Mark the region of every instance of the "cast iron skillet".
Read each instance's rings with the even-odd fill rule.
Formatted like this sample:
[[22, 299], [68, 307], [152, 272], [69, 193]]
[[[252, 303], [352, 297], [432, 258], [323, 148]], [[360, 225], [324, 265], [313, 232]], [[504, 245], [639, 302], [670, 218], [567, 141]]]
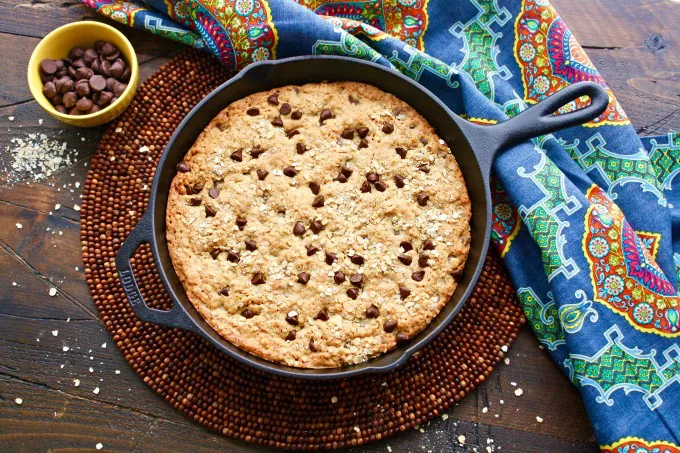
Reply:
[[[350, 58], [309, 56], [253, 64], [239, 74], [213, 91], [190, 112], [178, 127], [162, 155], [156, 170], [147, 210], [117, 254], [116, 264], [123, 287], [135, 314], [144, 321], [187, 330], [199, 334], [229, 356], [252, 367], [286, 377], [321, 379], [341, 378], [392, 370], [406, 362], [409, 357], [436, 337], [452, 320], [470, 295], [482, 269], [490, 237], [491, 207], [489, 180], [494, 156], [500, 150], [534, 137], [584, 123], [600, 115], [608, 105], [608, 96], [603, 88], [595, 83], [583, 82], [568, 87], [501, 124], [490, 126], [479, 126], [466, 121], [454, 114], [430, 92], [417, 83], [395, 71], [376, 64]], [[409, 104], [431, 124], [451, 148], [464, 176], [472, 205], [470, 252], [460, 281], [448, 304], [428, 326], [408, 343], [365, 363], [337, 368], [313, 370], [296, 368], [269, 362], [238, 348], [220, 336], [198, 313], [189, 300], [173, 268], [166, 240], [166, 207], [170, 185], [175, 174], [177, 165], [209, 122], [230, 103], [254, 93], [288, 85], [296, 85], [322, 81], [353, 81], [367, 83], [393, 94]], [[150, 244], [158, 273], [173, 303], [172, 310], [164, 311], [150, 308], [145, 304], [133, 274], [130, 259], [142, 242]], [[591, 104], [583, 109], [560, 115], [552, 115], [558, 108], [584, 95], [591, 97]]]

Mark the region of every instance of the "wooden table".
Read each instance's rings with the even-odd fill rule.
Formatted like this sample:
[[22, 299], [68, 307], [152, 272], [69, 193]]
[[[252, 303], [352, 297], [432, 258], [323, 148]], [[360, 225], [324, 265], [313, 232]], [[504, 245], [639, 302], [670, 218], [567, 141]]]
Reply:
[[[4, 451], [44, 451], [94, 449], [97, 443], [117, 451], [261, 451], [265, 450], [227, 439], [189, 421], [152, 392], [129, 368], [100, 321], [85, 282], [81, 259], [77, 205], [89, 162], [104, 129], [75, 130], [51, 120], [31, 98], [24, 78], [29, 55], [40, 38], [59, 25], [94, 15], [75, 0], [0, 0], [0, 169], [9, 166], [11, 158], [6, 150], [12, 138], [41, 132], [80, 149], [79, 161], [42, 182], [7, 183], [7, 172], [0, 171], [0, 285], [0, 448]], [[510, 365], [500, 364], [488, 380], [449, 412], [448, 420], [438, 419], [423, 427], [365, 447], [364, 451], [385, 452], [390, 445], [393, 451], [485, 451], [488, 438], [503, 451], [598, 451], [578, 392], [550, 360], [526, 327], [510, 350]], [[555, 5], [616, 94], [637, 130], [645, 136], [680, 129], [680, 3], [669, 0], [553, 0]], [[178, 44], [126, 28], [140, 59], [142, 80], [181, 50]], [[514, 396], [514, 382], [525, 391], [521, 397]], [[460, 434], [466, 435], [466, 447], [457, 443]], [[50, 298], [49, 288], [58, 287], [58, 294]]]

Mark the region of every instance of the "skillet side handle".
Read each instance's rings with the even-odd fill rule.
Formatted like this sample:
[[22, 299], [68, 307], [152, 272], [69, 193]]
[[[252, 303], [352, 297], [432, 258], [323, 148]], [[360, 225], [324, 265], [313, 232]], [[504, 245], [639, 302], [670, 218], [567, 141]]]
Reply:
[[139, 246], [145, 243], [151, 243], [152, 231], [151, 213], [147, 211], [124, 242], [116, 256], [116, 266], [121, 284], [128, 299], [129, 303], [135, 314], [140, 320], [156, 324], [174, 327], [195, 332], [196, 328], [178, 303], [174, 303], [173, 308], [168, 311], [159, 310], [148, 307], [139, 289], [130, 261]]
[[[580, 82], [567, 87], [505, 121], [493, 126], [482, 126], [471, 124], [474, 138], [472, 141], [478, 151], [478, 156], [481, 168], [487, 177], [490, 173], [495, 155], [499, 151], [535, 137], [555, 132], [567, 128], [583, 124], [596, 118], [605, 111], [609, 103], [609, 96], [603, 87], [593, 82]], [[587, 106], [571, 112], [556, 115], [555, 111], [582, 96], [588, 96], [592, 102]]]

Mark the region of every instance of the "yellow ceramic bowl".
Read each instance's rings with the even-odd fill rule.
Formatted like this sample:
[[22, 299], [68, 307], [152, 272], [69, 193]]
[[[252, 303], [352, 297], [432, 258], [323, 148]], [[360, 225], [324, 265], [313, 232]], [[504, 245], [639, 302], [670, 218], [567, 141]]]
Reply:
[[[138, 64], [133, 47], [126, 37], [116, 29], [103, 23], [92, 21], [83, 21], [65, 25], [54, 30], [42, 39], [36, 47], [33, 52], [28, 65], [28, 82], [31, 93], [40, 106], [56, 119], [72, 126], [91, 127], [104, 124], [119, 116], [125, 110], [132, 100], [138, 84], [139, 72]], [[43, 94], [42, 89], [43, 85], [40, 79], [39, 64], [44, 58], [58, 59], [67, 57], [71, 48], [78, 46], [84, 48], [93, 47], [96, 40], [102, 40], [110, 42], [117, 46], [131, 69], [131, 76], [126, 89], [114, 103], [95, 113], [77, 116], [59, 113]]]

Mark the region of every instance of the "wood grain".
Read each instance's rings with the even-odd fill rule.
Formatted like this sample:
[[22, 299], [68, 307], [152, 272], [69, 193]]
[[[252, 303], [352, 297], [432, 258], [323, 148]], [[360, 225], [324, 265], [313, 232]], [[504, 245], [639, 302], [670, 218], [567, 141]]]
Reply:
[[[4, 348], [0, 360], [0, 441], [3, 451], [93, 450], [99, 441], [107, 451], [266, 451], [260, 448], [226, 439], [187, 420], [158, 397], [131, 371], [101, 324], [82, 274], [77, 205], [87, 170], [87, 164], [104, 129], [74, 130], [52, 120], [30, 99], [24, 74], [30, 53], [39, 39], [57, 26], [76, 20], [103, 20], [74, 0], [0, 0], [0, 60], [5, 63], [0, 76], [0, 170], [12, 161], [6, 149], [12, 137], [41, 132], [79, 150], [78, 162], [43, 181], [8, 182], [8, 172], [0, 172], [0, 249], [0, 343]], [[488, 438], [505, 452], [569, 451], [594, 452], [597, 448], [579, 395], [538, 344], [526, 327], [509, 352], [510, 365], [500, 364], [488, 380], [449, 412], [449, 419], [437, 419], [418, 430], [403, 433], [356, 451], [385, 452], [389, 444], [394, 452], [428, 451], [443, 452], [485, 450]], [[680, 4], [665, 0], [594, 0], [590, 1], [556, 0], [552, 1], [618, 97], [636, 129], [647, 135], [680, 128]], [[180, 45], [117, 25], [131, 40], [141, 60], [142, 80], [178, 51]], [[522, 397], [515, 397], [513, 382], [524, 390]], [[458, 443], [458, 435], [465, 435], [465, 447]], [[54, 297], [48, 296], [51, 287], [59, 290]], [[23, 404], [17, 405], [14, 398], [23, 398]]]

